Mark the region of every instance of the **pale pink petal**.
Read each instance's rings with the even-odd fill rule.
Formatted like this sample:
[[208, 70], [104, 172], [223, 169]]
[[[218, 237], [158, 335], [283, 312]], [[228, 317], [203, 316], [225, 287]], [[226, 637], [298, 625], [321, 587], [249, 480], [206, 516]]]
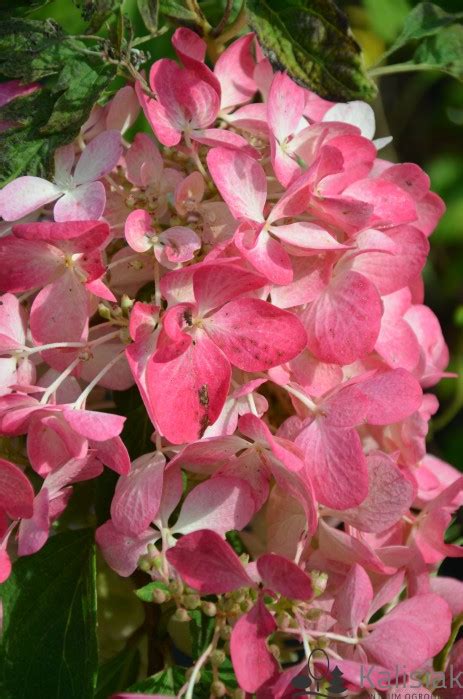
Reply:
[[28, 176], [24, 176], [16, 179], [5, 186], [0, 193], [0, 216], [6, 221], [14, 221], [22, 218], [28, 214], [53, 201], [59, 197], [63, 192], [60, 188], [44, 179], [38, 177]]
[[167, 558], [170, 564], [176, 569], [187, 584], [200, 592], [201, 595], [216, 594], [223, 594], [244, 587], [252, 587], [253, 583], [233, 549], [215, 532], [208, 530], [200, 530], [183, 536], [167, 553]]
[[336, 594], [334, 604], [329, 614], [335, 618], [345, 631], [353, 631], [355, 634], [359, 625], [366, 620], [368, 611], [373, 598], [373, 588], [369, 577], [365, 570], [360, 565], [355, 564], [351, 569]]
[[290, 312], [281, 310], [266, 302], [256, 299], [245, 298], [230, 302], [208, 319], [205, 324], [206, 331], [216, 344], [220, 347], [231, 363], [246, 371], [261, 371], [284, 363], [295, 357], [305, 348], [307, 341], [305, 330], [297, 317]]
[[140, 105], [134, 89], [130, 85], [126, 85], [117, 91], [110, 103], [106, 116], [106, 128], [110, 130], [117, 130], [123, 133], [134, 123], [140, 110]]
[[175, 359], [166, 362], [154, 360], [149, 363], [146, 371], [149, 400], [159, 429], [166, 438], [176, 444], [192, 441], [199, 439], [209, 424], [213, 424], [220, 414], [228, 392], [231, 372], [229, 361], [213, 342], [203, 333], [197, 333], [195, 341], [186, 351]]
[[199, 529], [210, 529], [223, 536], [230, 530], [240, 530], [248, 524], [255, 511], [254, 502], [249, 485], [242, 479], [223, 476], [216, 476], [196, 486], [187, 496], [183, 504], [177, 521], [173, 529], [174, 533], [188, 534]]
[[144, 133], [137, 133], [132, 143], [125, 156], [127, 178], [131, 183], [141, 187], [145, 187], [149, 184], [159, 182], [162, 176], [163, 170], [163, 162], [159, 150], [151, 137]]
[[410, 672], [421, 666], [425, 662], [432, 657], [430, 645], [428, 638], [422, 634], [419, 622], [409, 620], [389, 619], [387, 614], [384, 623], [376, 626], [373, 632], [362, 640], [362, 646], [373, 661], [392, 671], [399, 666], [404, 667]]
[[240, 618], [233, 628], [230, 645], [230, 649], [233, 666], [240, 687], [250, 693], [256, 692], [265, 684], [276, 677], [278, 673], [278, 666], [277, 662], [269, 650], [267, 644], [267, 638], [276, 630], [276, 624], [272, 616], [266, 608], [263, 602], [259, 599], [251, 610]]
[[157, 258], [162, 264], [169, 263], [178, 264], [193, 259], [195, 252], [201, 248], [201, 240], [197, 234], [190, 228], [183, 226], [175, 226], [165, 230], [160, 234], [159, 239], [162, 245], [162, 250], [158, 252], [159, 248], [156, 248], [155, 253]]
[[295, 131], [299, 123], [303, 113], [305, 105], [305, 90], [299, 86], [285, 73], [277, 72], [273, 79], [267, 101], [267, 115], [270, 128], [279, 142], [282, 142]]
[[148, 544], [156, 542], [159, 536], [153, 529], [149, 529], [136, 536], [127, 536], [119, 532], [114, 526], [110, 519], [105, 524], [101, 525], [96, 531], [95, 537], [98, 544], [106, 561], [112, 569], [116, 571], [121, 577], [128, 577], [136, 570], [140, 557], [146, 553]]
[[54, 215], [55, 221], [61, 222], [68, 221], [85, 221], [89, 219], [99, 219], [102, 215], [104, 211], [106, 202], [106, 192], [104, 186], [101, 182], [90, 182], [82, 184], [65, 194], [59, 199], [54, 208]]
[[348, 272], [333, 279], [329, 286], [308, 309], [303, 318], [308, 335], [308, 347], [317, 358], [325, 362], [343, 364], [349, 364], [368, 355], [373, 349], [379, 334], [382, 311], [381, 301], [378, 292], [369, 280], [356, 272]]
[[133, 464], [130, 473], [119, 478], [111, 505], [111, 517], [115, 527], [124, 534], [131, 535], [138, 535], [148, 528], [157, 515], [161, 499], [164, 469], [166, 461], [161, 453], [155, 452], [139, 457]]
[[63, 413], [64, 418], [77, 433], [85, 437], [99, 442], [103, 442], [117, 436], [121, 433], [126, 418], [118, 415], [108, 413], [86, 410], [66, 409]]
[[75, 148], [73, 143], [61, 147], [56, 150], [54, 155], [55, 173], [54, 179], [58, 186], [64, 190], [69, 184], [71, 180], [71, 173], [75, 158]]
[[367, 457], [368, 475], [368, 496], [355, 508], [345, 510], [342, 514], [342, 518], [351, 525], [363, 531], [379, 533], [385, 531], [395, 524], [409, 510], [414, 498], [414, 489], [412, 483], [402, 472], [391, 458], [386, 454], [379, 452], [374, 452]]
[[6, 348], [15, 349], [23, 346], [25, 342], [27, 323], [27, 314], [25, 310], [14, 295], [9, 293], [0, 296], [0, 349]]
[[121, 133], [116, 130], [108, 130], [95, 137], [85, 148], [77, 163], [74, 174], [73, 181], [76, 186], [86, 183], [92, 182], [99, 179], [110, 172], [117, 164], [122, 154]]
[[263, 209], [266, 201], [267, 191], [267, 182], [265, 173], [261, 165], [249, 156], [237, 151], [233, 151], [223, 148], [214, 148], [207, 154], [207, 164], [214, 182], [234, 217], [238, 219], [243, 218], [258, 222], [263, 222]]
[[34, 492], [28, 479], [16, 465], [4, 459], [0, 458], [0, 510], [6, 512], [11, 519], [15, 519], [31, 517], [33, 512], [33, 508]]
[[314, 420], [309, 426], [304, 428], [296, 440], [296, 444], [303, 450], [305, 457], [305, 462], [308, 475], [313, 485], [317, 500], [323, 504], [334, 509], [344, 509], [357, 506], [364, 500], [368, 492], [368, 477], [365, 458], [360, 439], [356, 431], [352, 429], [338, 429], [324, 425], [318, 420]]
[[164, 145], [170, 147], [177, 145], [180, 141], [182, 136], [181, 131], [177, 126], [172, 124], [170, 118], [165, 108], [155, 100], [150, 98], [145, 94], [141, 85], [137, 82], [135, 86], [136, 92], [146, 118], [158, 139]]
[[259, 158], [260, 154], [254, 147], [250, 145], [246, 139], [241, 135], [231, 131], [218, 128], [209, 128], [207, 129], [195, 130], [191, 132], [191, 139], [197, 142], [210, 147], [224, 147], [239, 151], [253, 158]]
[[310, 577], [298, 566], [293, 562], [279, 555], [272, 553], [260, 555], [257, 561], [257, 570], [265, 586], [289, 599], [300, 600], [308, 600], [312, 598], [314, 594]]
[[21, 521], [18, 532], [18, 556], [30, 555], [40, 550], [45, 544], [48, 538], [49, 534], [50, 521], [49, 516], [49, 496], [47, 488], [43, 488], [34, 499], [34, 510], [31, 518], [25, 518]]
[[374, 137], [375, 131], [375, 116], [372, 107], [366, 103], [361, 101], [353, 101], [351, 102], [335, 104], [326, 111], [322, 119], [323, 122], [344, 122], [358, 127], [362, 135], [370, 140]]
[[275, 226], [270, 227], [270, 231], [282, 241], [291, 247], [295, 247], [300, 255], [302, 250], [307, 251], [315, 251], [346, 250], [348, 246], [339, 242], [326, 230], [316, 224], [308, 222], [299, 222], [291, 224]]
[[410, 373], [403, 369], [396, 369], [388, 371], [375, 373], [374, 375], [356, 386], [368, 399], [368, 404], [365, 421], [371, 424], [381, 425], [399, 422], [414, 413], [421, 405], [423, 393], [418, 381]]
[[344, 190], [343, 195], [374, 206], [373, 222], [396, 224], [408, 223], [416, 220], [416, 207], [412, 197], [401, 188], [394, 184], [386, 180], [376, 179], [362, 179], [352, 184]]
[[137, 209], [130, 212], [126, 220], [124, 230], [126, 239], [130, 247], [137, 252], [146, 252], [152, 247], [152, 243], [149, 238], [155, 234], [152, 217], [145, 209]]

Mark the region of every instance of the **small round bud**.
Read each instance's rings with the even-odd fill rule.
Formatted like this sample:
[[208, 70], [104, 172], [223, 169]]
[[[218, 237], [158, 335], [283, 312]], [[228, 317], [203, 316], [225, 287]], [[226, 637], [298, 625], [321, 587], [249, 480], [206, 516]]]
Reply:
[[227, 693], [227, 689], [223, 682], [219, 681], [214, 681], [211, 685], [211, 692], [212, 696], [217, 697], [222, 697], [226, 695]]
[[217, 649], [212, 652], [210, 656], [210, 660], [211, 664], [215, 666], [220, 666], [224, 661], [225, 663], [226, 656], [223, 650], [222, 650]]
[[207, 601], [203, 601], [201, 604], [201, 608], [204, 614], [209, 617], [215, 617], [217, 613], [217, 606], [212, 602]]
[[147, 557], [146, 556], [142, 556], [138, 561], [138, 565], [139, 569], [145, 572], [148, 572], [151, 568], [151, 564]]
[[189, 615], [187, 610], [183, 608], [178, 608], [175, 612], [173, 616], [173, 620], [180, 622], [187, 622], [191, 620], [191, 618]]
[[100, 303], [98, 306], [98, 312], [101, 317], [107, 320], [111, 319], [111, 310], [104, 303]]
[[167, 592], [166, 594], [166, 591], [156, 588], [158, 589], [154, 589], [152, 596], [153, 600], [156, 604], [162, 604], [167, 601], [168, 597], [169, 597]]
[[232, 699], [245, 699], [246, 694], [245, 694], [244, 690], [240, 689], [235, 689], [237, 690], [234, 690], [231, 696], [232, 696]]
[[134, 303], [134, 299], [133, 301], [127, 294], [123, 294], [121, 301], [121, 308], [124, 310], [129, 310], [133, 307]]
[[116, 318], [118, 318], [122, 316], [123, 312], [120, 306], [116, 306], [113, 310], [113, 316]]
[[289, 626], [291, 619], [290, 615], [286, 612], [281, 612], [277, 615], [276, 619], [278, 627], [283, 630], [287, 628]]
[[220, 633], [220, 639], [226, 641], [228, 641], [231, 637], [232, 628], [228, 625], [226, 625], [221, 628]]
[[170, 583], [170, 590], [172, 594], [181, 594], [183, 591], [183, 585], [180, 580], [175, 580]]
[[250, 610], [254, 605], [253, 601], [252, 601], [248, 599], [242, 601], [239, 606], [241, 610], [241, 611], [246, 612], [250, 611]]
[[188, 594], [183, 597], [183, 603], [186, 609], [190, 609], [193, 610], [195, 609], [200, 605], [201, 601], [199, 596], [195, 594]]

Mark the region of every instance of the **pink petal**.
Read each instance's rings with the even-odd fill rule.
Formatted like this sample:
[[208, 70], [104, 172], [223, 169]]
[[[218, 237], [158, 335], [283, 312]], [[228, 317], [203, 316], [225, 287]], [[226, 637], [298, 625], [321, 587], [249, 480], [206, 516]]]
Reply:
[[26, 241], [18, 240], [13, 235], [0, 239], [0, 264], [2, 271], [0, 286], [1, 291], [19, 292], [43, 286], [49, 283], [63, 267], [64, 258], [61, 252], [49, 244], [39, 241]]
[[28, 176], [24, 176], [16, 179], [5, 186], [0, 193], [0, 214], [5, 221], [14, 221], [20, 219], [59, 197], [63, 191], [60, 188], [44, 179], [38, 177]]
[[233, 216], [238, 219], [243, 218], [258, 222], [263, 222], [263, 210], [267, 195], [267, 180], [262, 166], [249, 156], [237, 151], [233, 151], [223, 148], [214, 148], [207, 154], [207, 164], [214, 182], [223, 198], [229, 207]]
[[375, 117], [374, 112], [370, 105], [361, 101], [351, 101], [353, 102], [341, 103], [336, 104], [327, 110], [324, 115], [322, 121], [325, 122], [341, 122], [357, 126], [364, 137], [371, 140], [374, 136], [375, 132]]
[[246, 260], [270, 281], [275, 284], [288, 284], [293, 280], [293, 275], [290, 257], [281, 244], [270, 236], [267, 230], [263, 228], [259, 231], [253, 226], [244, 221], [236, 231], [234, 239], [235, 245]]
[[27, 322], [27, 314], [25, 310], [14, 295], [9, 293], [0, 296], [0, 349], [5, 348], [12, 349], [22, 347], [25, 342]]
[[137, 252], [145, 252], [151, 248], [150, 236], [155, 234], [152, 217], [145, 209], [137, 209], [130, 212], [126, 220], [124, 230], [126, 239], [130, 247]]
[[89, 439], [94, 439], [95, 441], [102, 442], [117, 436], [121, 433], [126, 418], [121, 416], [108, 413], [85, 410], [65, 409], [63, 415], [68, 424], [79, 434]]
[[16, 465], [4, 459], [0, 458], [0, 509], [7, 513], [11, 519], [27, 518], [32, 516], [33, 512], [34, 491], [28, 479]]
[[74, 174], [73, 181], [76, 186], [92, 182], [99, 179], [110, 172], [117, 164], [122, 154], [121, 133], [116, 130], [108, 130], [95, 137], [86, 147], [82, 153], [77, 163]]
[[329, 614], [335, 618], [345, 631], [352, 631], [356, 633], [358, 626], [366, 619], [373, 597], [373, 588], [369, 577], [365, 570], [359, 565], [355, 564], [349, 572], [339, 590], [337, 591], [334, 604]]
[[119, 436], [117, 436], [105, 441], [91, 442], [91, 447], [95, 449], [97, 458], [106, 466], [107, 466], [118, 474], [125, 475], [129, 472], [131, 467], [129, 455], [127, 449]]
[[272, 616], [267, 610], [263, 602], [259, 599], [251, 610], [240, 618], [233, 628], [230, 645], [232, 663], [240, 687], [247, 692], [254, 693], [265, 684], [276, 677], [278, 670], [278, 665], [275, 659], [268, 649], [267, 644], [267, 638], [276, 630], [276, 624]]
[[412, 198], [403, 189], [392, 183], [385, 180], [377, 179], [366, 179], [359, 180], [345, 189], [342, 196], [350, 197], [362, 202], [373, 205], [374, 209], [373, 221], [377, 222], [393, 224], [400, 224], [410, 222], [416, 220], [416, 207]]
[[78, 220], [61, 223], [49, 221], [32, 222], [13, 225], [13, 233], [15, 237], [31, 241], [41, 241], [52, 244], [66, 251], [81, 252], [89, 253], [105, 246], [110, 236], [110, 229], [106, 222], [94, 220]]
[[191, 132], [191, 139], [197, 142], [210, 147], [224, 147], [238, 151], [254, 158], [258, 158], [260, 154], [255, 148], [251, 146], [245, 138], [239, 134], [231, 131], [218, 128], [209, 128], [207, 129], [196, 130]]
[[5, 582], [9, 577], [11, 573], [12, 567], [11, 561], [7, 552], [5, 549], [1, 548], [0, 551], [0, 584]]
[[249, 522], [255, 511], [254, 502], [249, 485], [242, 479], [222, 476], [217, 476], [196, 486], [187, 496], [183, 504], [177, 521], [174, 527], [174, 532], [185, 534], [201, 529], [210, 529], [224, 537], [227, 531], [243, 529]]
[[110, 103], [106, 118], [106, 128], [110, 130], [117, 130], [122, 133], [128, 129], [135, 121], [140, 111], [140, 106], [134, 89], [130, 85], [126, 85], [117, 91]]
[[165, 108], [155, 100], [150, 98], [146, 95], [138, 82], [135, 85], [137, 95], [147, 120], [160, 142], [164, 145], [170, 147], [177, 145], [180, 141], [182, 136], [181, 132], [177, 126], [172, 124]]
[[102, 215], [104, 211], [106, 202], [106, 192], [104, 186], [101, 182], [89, 182], [80, 185], [63, 196], [59, 199], [54, 208], [54, 215], [55, 221], [61, 222], [94, 219], [99, 219]]
[[268, 553], [260, 556], [257, 561], [257, 570], [265, 586], [289, 599], [300, 600], [308, 600], [312, 598], [314, 594], [310, 577], [299, 567], [296, 564], [284, 557], [273, 553]]
[[303, 113], [305, 104], [305, 91], [292, 80], [285, 73], [277, 72], [273, 79], [267, 101], [267, 110], [268, 120], [270, 128], [279, 142], [282, 142], [295, 131], [299, 123]]
[[241, 37], [228, 46], [219, 57], [214, 67], [214, 73], [220, 82], [221, 90], [221, 110], [249, 101], [257, 90], [253, 75], [255, 63], [250, 50], [255, 36], [251, 33]]
[[191, 345], [186, 351], [175, 359], [166, 362], [154, 360], [149, 362], [146, 373], [149, 399], [159, 430], [170, 441], [175, 444], [193, 441], [200, 438], [207, 426], [214, 423], [219, 416], [227, 395], [229, 387], [231, 371], [229, 362], [220, 350], [203, 332], [196, 334], [195, 345]]
[[136, 570], [140, 557], [146, 553], [148, 544], [153, 543], [160, 537], [153, 529], [149, 529], [136, 536], [129, 537], [119, 532], [114, 526], [110, 519], [96, 530], [96, 541], [99, 546], [106, 561], [112, 569], [116, 571], [121, 577], [128, 577]]
[[326, 291], [312, 304], [304, 315], [304, 324], [308, 333], [308, 346], [312, 353], [320, 360], [344, 365], [363, 358], [372, 351], [379, 334], [382, 310], [381, 301], [377, 291], [370, 281], [356, 272], [348, 272], [333, 279]]
[[190, 228], [182, 226], [174, 226], [163, 231], [160, 236], [163, 245], [162, 251], [159, 255], [159, 260], [162, 264], [164, 259], [171, 263], [178, 264], [193, 259], [195, 252], [201, 248], [201, 240], [197, 234]]
[[215, 532], [208, 530], [200, 530], [183, 536], [175, 546], [167, 551], [167, 558], [170, 564], [176, 569], [187, 584], [200, 592], [201, 595], [216, 594], [223, 594], [244, 587], [250, 587], [254, 585], [238, 557], [229, 545]]
[[211, 265], [200, 268], [194, 273], [193, 284], [194, 296], [197, 302], [199, 312], [204, 314], [230, 301], [240, 295], [261, 288], [266, 282], [265, 278], [252, 272], [241, 268], [236, 265]]
[[368, 406], [365, 421], [375, 425], [383, 425], [398, 422], [413, 414], [421, 406], [423, 394], [417, 379], [404, 369], [395, 369], [390, 371], [378, 372], [371, 377], [356, 386], [368, 399]]
[[162, 158], [158, 149], [152, 138], [143, 132], [137, 133], [132, 143], [125, 156], [127, 179], [133, 184], [140, 187], [145, 187], [149, 184], [159, 182], [161, 178], [163, 170], [163, 163]]
[[281, 310], [266, 302], [256, 299], [245, 298], [230, 302], [208, 319], [205, 326], [208, 334], [221, 349], [233, 365], [246, 371], [261, 371], [284, 363], [295, 357], [305, 348], [307, 340], [305, 331], [297, 317], [290, 312]]
[[296, 440], [296, 445], [302, 449], [305, 455], [305, 461], [307, 472], [313, 485], [317, 500], [323, 504], [334, 509], [344, 509], [357, 506], [364, 500], [368, 492], [368, 478], [366, 464], [361, 442], [356, 430], [350, 429], [339, 429], [323, 425], [320, 420], [313, 420], [308, 427], [305, 427]]
[[115, 527], [125, 535], [138, 535], [148, 528], [157, 515], [161, 499], [164, 470], [166, 461], [161, 453], [155, 452], [138, 458], [133, 464], [130, 473], [120, 477], [117, 483], [111, 506], [111, 517]]
[[386, 615], [384, 623], [376, 627], [372, 633], [362, 640], [362, 646], [367, 652], [369, 657], [375, 662], [391, 670], [395, 670], [397, 666], [405, 667], [407, 672], [413, 671], [432, 657], [429, 640], [421, 632], [420, 625], [414, 621], [393, 619], [389, 620]]
[[363, 531], [379, 533], [385, 531], [395, 524], [409, 510], [414, 498], [414, 489], [412, 484], [389, 456], [380, 452], [374, 452], [367, 457], [368, 475], [369, 473], [368, 494], [361, 504], [355, 508], [346, 510], [342, 513], [342, 518], [351, 525]]

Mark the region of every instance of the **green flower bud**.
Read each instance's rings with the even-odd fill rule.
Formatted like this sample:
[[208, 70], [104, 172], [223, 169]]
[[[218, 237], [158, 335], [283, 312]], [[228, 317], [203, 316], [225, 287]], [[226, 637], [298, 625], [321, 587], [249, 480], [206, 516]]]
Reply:
[[211, 685], [211, 694], [215, 697], [222, 697], [226, 695], [227, 693], [227, 689], [223, 682], [219, 681], [214, 681]]
[[212, 602], [207, 601], [203, 601], [201, 604], [201, 608], [204, 614], [209, 617], [215, 617], [217, 613], [217, 606]]
[[223, 650], [216, 649], [211, 653], [210, 657], [210, 661], [212, 665], [217, 666], [221, 665], [224, 661], [225, 663], [226, 656]]
[[195, 594], [188, 594], [183, 597], [183, 605], [184, 605], [186, 609], [189, 609], [194, 610], [200, 605], [201, 601], [199, 596]]
[[173, 620], [180, 622], [189, 622], [191, 619], [190, 615], [189, 615], [187, 610], [183, 608], [178, 608], [175, 612], [173, 616]]

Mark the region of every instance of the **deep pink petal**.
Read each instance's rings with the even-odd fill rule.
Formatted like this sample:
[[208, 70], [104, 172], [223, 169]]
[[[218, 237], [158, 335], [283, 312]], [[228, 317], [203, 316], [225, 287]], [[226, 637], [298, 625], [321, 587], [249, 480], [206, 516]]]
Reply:
[[214, 148], [208, 152], [207, 161], [208, 167], [215, 184], [234, 217], [238, 219], [243, 218], [258, 222], [263, 222], [263, 209], [266, 201], [267, 191], [267, 179], [262, 166], [249, 156], [237, 151], [233, 151], [223, 148]]
[[365, 570], [359, 565], [355, 564], [349, 572], [339, 590], [337, 591], [334, 604], [330, 613], [342, 627], [346, 631], [353, 631], [355, 634], [359, 625], [366, 620], [367, 616], [373, 597], [373, 588], [369, 577]]
[[161, 453], [155, 452], [140, 457], [133, 463], [131, 471], [126, 475], [120, 477], [117, 483], [111, 506], [111, 517], [115, 527], [123, 534], [132, 535], [138, 535], [148, 528], [157, 515], [161, 499], [164, 470], [166, 461]]
[[253, 586], [253, 582], [246, 572], [240, 560], [231, 547], [215, 532], [208, 530], [200, 530], [186, 535], [180, 539], [174, 547], [168, 550], [167, 557], [170, 564], [176, 569], [187, 584], [200, 592], [201, 595], [216, 594], [223, 594], [240, 588]]
[[257, 570], [262, 579], [263, 583], [272, 590], [281, 594], [289, 599], [300, 600], [310, 600], [313, 596], [313, 591], [311, 579], [302, 569], [293, 562], [282, 556], [271, 553], [260, 555], [257, 561]]
[[32, 516], [33, 512], [34, 491], [28, 479], [16, 465], [4, 459], [0, 459], [0, 510], [6, 512], [11, 519], [27, 518]]
[[77, 433], [85, 437], [99, 442], [103, 442], [117, 436], [121, 433], [126, 418], [118, 415], [108, 413], [85, 410], [65, 409], [63, 413], [64, 418]]
[[264, 228], [260, 230], [256, 229], [254, 225], [243, 222], [236, 231], [234, 239], [235, 244], [242, 255], [253, 267], [270, 281], [276, 284], [287, 285], [293, 280], [293, 274], [291, 262], [289, 255], [281, 244], [269, 235], [268, 231]]
[[240, 687], [247, 692], [253, 693], [272, 679], [277, 677], [278, 665], [275, 659], [267, 647], [267, 638], [276, 628], [276, 624], [272, 616], [267, 610], [263, 602], [259, 599], [251, 610], [240, 618], [233, 628], [230, 645], [232, 664]]
[[250, 101], [257, 89], [253, 76], [255, 64], [251, 51], [254, 35], [250, 33], [239, 38], [227, 47], [219, 57], [214, 67], [214, 73], [221, 84], [221, 110]]

